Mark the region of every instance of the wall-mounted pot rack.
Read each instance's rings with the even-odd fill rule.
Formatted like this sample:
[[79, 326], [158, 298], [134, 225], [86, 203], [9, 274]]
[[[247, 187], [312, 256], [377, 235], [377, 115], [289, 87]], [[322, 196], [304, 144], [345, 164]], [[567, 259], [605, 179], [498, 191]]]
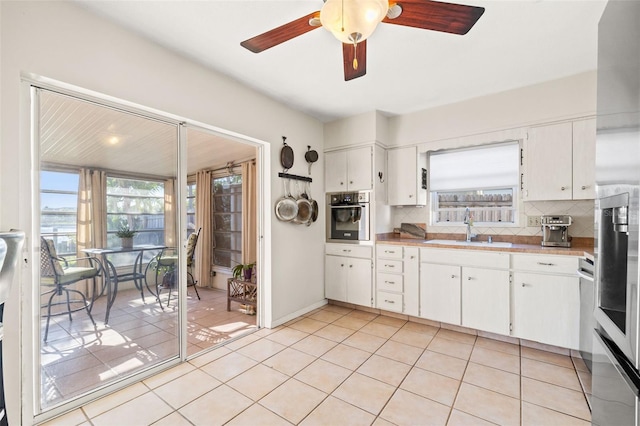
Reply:
[[312, 183], [312, 178], [303, 176], [280, 172], [278, 175], [279, 177], [289, 179], [303, 181]]

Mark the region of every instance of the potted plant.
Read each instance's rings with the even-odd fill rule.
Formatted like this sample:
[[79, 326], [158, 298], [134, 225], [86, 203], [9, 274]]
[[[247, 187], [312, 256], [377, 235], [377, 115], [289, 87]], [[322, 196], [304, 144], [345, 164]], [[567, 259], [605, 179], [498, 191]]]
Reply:
[[250, 263], [248, 264], [238, 264], [233, 267], [232, 272], [234, 278], [238, 279], [242, 276], [245, 281], [250, 281], [253, 272], [253, 268], [255, 265], [255, 263]]
[[117, 237], [121, 238], [121, 244], [122, 248], [133, 248], [133, 238], [137, 232], [129, 228], [128, 224], [124, 224], [126, 225], [121, 225], [116, 234]]

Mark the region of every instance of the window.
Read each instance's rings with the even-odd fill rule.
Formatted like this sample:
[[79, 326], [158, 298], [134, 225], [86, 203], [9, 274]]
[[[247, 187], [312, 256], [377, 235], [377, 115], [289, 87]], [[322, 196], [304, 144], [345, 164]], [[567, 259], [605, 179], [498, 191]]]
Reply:
[[142, 180], [109, 176], [107, 180], [107, 245], [111, 247], [119, 246], [120, 242], [115, 234], [121, 226], [126, 226], [137, 231], [134, 240], [134, 244], [150, 244], [159, 245], [164, 244], [164, 182], [158, 181]]
[[213, 207], [213, 235], [214, 239], [213, 260], [214, 265], [227, 268], [231, 268], [237, 264], [241, 263], [242, 257], [241, 249], [242, 239], [242, 179], [241, 175], [232, 175], [213, 179]]
[[40, 224], [41, 228], [40, 232], [42, 237], [53, 239], [58, 254], [62, 256], [76, 256], [77, 211], [79, 176], [78, 172], [63, 172], [42, 170], [40, 174], [40, 197], [41, 215]]
[[186, 202], [187, 224], [187, 238], [192, 232], [196, 231], [195, 217], [196, 207], [196, 186], [195, 182], [187, 184]]
[[516, 222], [517, 188], [519, 180], [519, 142], [487, 145], [475, 148], [435, 152], [430, 155], [430, 187], [432, 203], [432, 224], [463, 224], [466, 208], [469, 208], [474, 224], [512, 224]]

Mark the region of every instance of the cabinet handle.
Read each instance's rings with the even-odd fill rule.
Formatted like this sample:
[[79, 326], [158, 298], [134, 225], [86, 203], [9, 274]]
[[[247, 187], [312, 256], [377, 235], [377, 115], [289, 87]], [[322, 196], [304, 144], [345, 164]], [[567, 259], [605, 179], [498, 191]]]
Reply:
[[339, 265], [342, 267], [344, 267], [344, 264]]
[[585, 190], [590, 186], [586, 186], [585, 185], [581, 186], [582, 191], [583, 190]]
[[385, 264], [384, 266], [389, 268], [393, 268], [396, 266], [394, 265]]
[[342, 251], [348, 253], [352, 251], [349, 249], [343, 249]]
[[385, 283], [388, 284], [395, 284], [395, 282], [391, 281], [385, 280]]
[[385, 250], [385, 253], [394, 254], [395, 252], [396, 251], [389, 250]]
[[344, 182], [340, 182], [340, 185], [344, 185]]
[[454, 278], [456, 278], [456, 275], [451, 275], [452, 280]]
[[414, 196], [411, 194], [410, 193], [409, 198], [412, 198]]
[[476, 278], [472, 277], [469, 276], [467, 279], [469, 281], [473, 280]]
[[554, 266], [556, 265], [552, 263], [538, 262], [537, 263], [538, 265], [545, 266]]
[[354, 266], [352, 264], [348, 266], [351, 268]]
[[410, 259], [415, 259], [415, 256], [410, 256]]
[[396, 301], [390, 300], [385, 299], [385, 303], [387, 303], [394, 304], [395, 302]]
[[353, 181], [348, 182], [351, 184], [353, 184]]
[[561, 190], [564, 191], [566, 189], [563, 185], [563, 187], [561, 187]]
[[523, 288], [527, 286], [530, 286], [530, 284], [522, 283], [522, 286]]

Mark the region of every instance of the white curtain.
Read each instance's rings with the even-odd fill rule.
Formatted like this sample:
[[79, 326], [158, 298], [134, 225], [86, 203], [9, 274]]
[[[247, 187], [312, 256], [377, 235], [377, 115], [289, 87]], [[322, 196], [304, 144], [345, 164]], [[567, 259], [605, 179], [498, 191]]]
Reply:
[[[107, 240], [106, 217], [106, 175], [105, 171], [82, 168], [79, 174], [78, 205], [77, 212], [77, 253], [78, 257], [88, 257], [82, 250], [88, 248], [101, 248], [106, 247]], [[91, 294], [91, 289], [87, 287], [85, 291], [89, 297]]]
[[196, 211], [195, 216], [196, 230], [201, 227], [201, 230], [196, 247], [195, 256], [194, 279], [198, 281], [198, 286], [211, 287], [210, 277], [212, 254], [212, 249], [211, 245], [213, 240], [212, 219], [212, 175], [211, 171], [199, 171], [196, 175]]
[[256, 166], [254, 161], [242, 162], [242, 263], [245, 264], [256, 262], [257, 256], [257, 250], [256, 245], [257, 237], [257, 205]]
[[447, 150], [440, 152], [432, 152], [430, 156], [430, 191], [455, 191], [471, 189], [498, 188], [517, 186], [519, 181], [519, 156], [520, 152], [518, 141], [508, 143], [488, 145], [466, 149]]

